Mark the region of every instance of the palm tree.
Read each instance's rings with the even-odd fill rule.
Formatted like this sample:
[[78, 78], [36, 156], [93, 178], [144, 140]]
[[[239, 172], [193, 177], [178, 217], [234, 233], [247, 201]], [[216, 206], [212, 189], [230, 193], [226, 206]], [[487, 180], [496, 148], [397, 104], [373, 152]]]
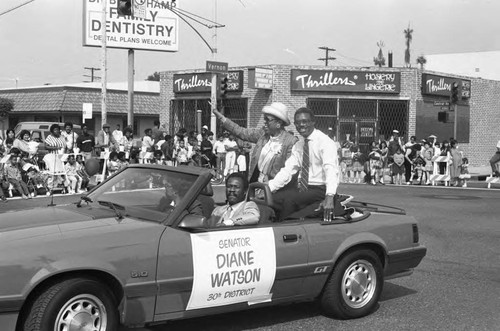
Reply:
[[385, 58], [383, 55], [382, 49], [384, 46], [384, 42], [382, 41], [377, 42], [377, 44], [379, 48], [378, 56], [373, 58], [374, 64], [379, 66], [380, 67], [384, 66], [385, 64]]
[[405, 60], [406, 67], [411, 67], [410, 58], [410, 46], [412, 39], [412, 37], [413, 29], [410, 28], [410, 24], [409, 24], [407, 29], [404, 30], [405, 37], [406, 41]]
[[420, 65], [420, 69], [422, 70], [424, 69], [424, 65], [425, 65], [427, 61], [424, 55], [421, 55], [417, 58], [416, 63]]

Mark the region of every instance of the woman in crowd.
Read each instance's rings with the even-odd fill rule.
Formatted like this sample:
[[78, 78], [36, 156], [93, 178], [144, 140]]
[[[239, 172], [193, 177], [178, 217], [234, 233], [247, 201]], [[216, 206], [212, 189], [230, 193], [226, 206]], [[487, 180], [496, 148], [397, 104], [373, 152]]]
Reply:
[[[3, 145], [5, 148], [9, 148], [7, 146], [7, 140], [14, 141], [15, 137], [15, 131], [13, 129], [9, 129], [6, 131], [6, 135], [4, 140], [3, 141]], [[9, 151], [11, 147], [12, 149], [12, 146], [10, 146]]]
[[[450, 145], [448, 141], [446, 140], [444, 140], [441, 145], [440, 152], [440, 156], [449, 156], [451, 159], [450, 146]], [[445, 174], [446, 170], [447, 162], [439, 162], [439, 173], [441, 174]]]
[[38, 149], [38, 143], [34, 142], [31, 141], [31, 135], [29, 131], [27, 130], [22, 130], [20, 133], [19, 137], [14, 140], [13, 147], [17, 148], [21, 151], [29, 155], [29, 158], [31, 158], [37, 153]]
[[46, 149], [50, 152], [48, 153], [57, 154], [63, 154], [66, 147], [66, 142], [65, 138], [61, 135], [60, 126], [57, 124], [52, 124], [50, 127], [50, 135], [46, 137], [45, 141], [46, 147]]
[[455, 140], [451, 140], [450, 145], [451, 164], [450, 165], [450, 185], [454, 186], [458, 186], [460, 181], [459, 177], [461, 172], [460, 173], [462, 162], [462, 154], [457, 147], [457, 141]]

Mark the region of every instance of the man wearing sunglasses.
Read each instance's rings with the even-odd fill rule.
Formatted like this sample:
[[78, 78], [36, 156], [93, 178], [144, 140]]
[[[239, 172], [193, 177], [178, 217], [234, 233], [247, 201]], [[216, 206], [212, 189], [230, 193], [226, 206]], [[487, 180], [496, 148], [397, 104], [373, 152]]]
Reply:
[[285, 127], [290, 125], [287, 106], [279, 102], [275, 102], [270, 105], [263, 107], [262, 111], [263, 115], [263, 125], [259, 128], [243, 128], [227, 118], [218, 111], [213, 109], [214, 113], [221, 122], [224, 128], [240, 139], [246, 141], [256, 144], [251, 154], [248, 172], [249, 182], [258, 182], [265, 183], [274, 178], [284, 165], [286, 160], [290, 157], [293, 145], [299, 140], [294, 135], [286, 131]]

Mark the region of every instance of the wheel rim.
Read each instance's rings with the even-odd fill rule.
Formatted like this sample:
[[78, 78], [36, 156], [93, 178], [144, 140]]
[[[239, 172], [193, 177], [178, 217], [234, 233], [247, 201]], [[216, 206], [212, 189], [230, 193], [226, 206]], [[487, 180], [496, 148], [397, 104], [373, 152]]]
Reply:
[[374, 295], [377, 284], [377, 278], [374, 266], [369, 262], [365, 260], [359, 260], [352, 263], [346, 270], [343, 276], [341, 287], [342, 296], [347, 305], [353, 308], [361, 308], [370, 302]]
[[105, 307], [102, 301], [95, 296], [88, 294], [83, 294], [71, 298], [60, 310], [55, 322], [55, 331], [102, 331], [106, 330], [107, 322], [107, 315]]

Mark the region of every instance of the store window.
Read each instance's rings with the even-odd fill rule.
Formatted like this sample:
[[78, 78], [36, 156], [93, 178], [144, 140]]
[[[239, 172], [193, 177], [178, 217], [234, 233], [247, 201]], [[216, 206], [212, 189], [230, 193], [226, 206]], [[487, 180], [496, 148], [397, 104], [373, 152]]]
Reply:
[[[210, 131], [216, 131], [218, 135], [222, 129], [219, 127], [214, 130], [211, 126], [211, 109], [209, 99], [175, 99], [171, 101], [171, 132], [175, 134], [180, 128], [185, 128], [188, 132], [190, 131], [197, 130], [197, 110], [201, 110], [201, 125], [207, 125]], [[245, 127], [247, 126], [248, 103], [248, 99], [244, 98], [240, 98], [236, 99], [225, 99], [222, 105], [223, 111], [226, 117], [227, 117], [239, 125]]]

